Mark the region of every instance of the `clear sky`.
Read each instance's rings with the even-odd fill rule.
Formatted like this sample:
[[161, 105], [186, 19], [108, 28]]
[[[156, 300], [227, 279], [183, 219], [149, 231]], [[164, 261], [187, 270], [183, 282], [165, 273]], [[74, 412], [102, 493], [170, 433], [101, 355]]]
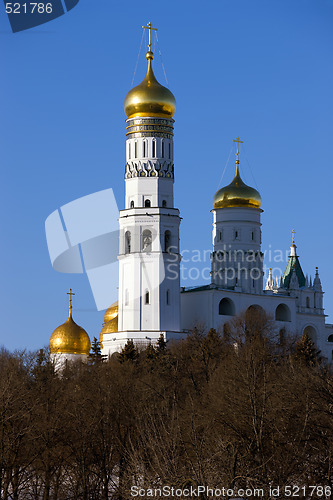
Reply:
[[[304, 272], [312, 274], [318, 265], [325, 293], [324, 302], [329, 321], [333, 321], [332, 129], [333, 103], [333, 0], [287, 0], [147, 1], [80, 0], [79, 4], [67, 14], [43, 26], [13, 34], [2, 4], [0, 8], [0, 80], [1, 256], [1, 320], [0, 343], [9, 349], [36, 349], [46, 345], [53, 330], [66, 319], [68, 302], [66, 293], [70, 287], [75, 291], [73, 315], [76, 321], [87, 330], [91, 338], [99, 335], [104, 313], [97, 312], [86, 275], [58, 274], [51, 266], [45, 239], [44, 223], [49, 214], [64, 204], [91, 193], [112, 187], [120, 209], [124, 204], [125, 127], [123, 100], [131, 86], [142, 35], [142, 25], [150, 21], [159, 28], [158, 37], [169, 85], [177, 100], [175, 119], [175, 206], [181, 210], [181, 246], [183, 250], [211, 250], [212, 198], [218, 187], [231, 181], [234, 171], [234, 149], [221, 184], [219, 183], [236, 136], [245, 141], [240, 156], [242, 178], [249, 184], [259, 189], [262, 196], [263, 250], [287, 252], [291, 243], [291, 230], [295, 227], [297, 249]], [[137, 85], [144, 77], [146, 66], [143, 46], [134, 80]], [[160, 82], [166, 85], [160, 57], [156, 53], [154, 69]], [[207, 282], [201, 277], [196, 281], [183, 280], [183, 285], [199, 285]], [[284, 268], [285, 263], [267, 262], [267, 266]], [[202, 269], [210, 265], [207, 259], [198, 266]]]

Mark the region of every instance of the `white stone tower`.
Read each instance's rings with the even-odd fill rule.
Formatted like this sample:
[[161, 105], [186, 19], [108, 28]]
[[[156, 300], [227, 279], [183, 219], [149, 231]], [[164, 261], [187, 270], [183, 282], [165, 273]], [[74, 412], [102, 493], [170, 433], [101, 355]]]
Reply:
[[179, 210], [174, 208], [173, 191], [174, 176], [173, 121], [176, 104], [173, 94], [166, 88], [159, 84], [154, 75], [152, 65], [154, 56], [151, 50], [151, 33], [153, 29], [150, 22], [147, 27], [149, 31], [149, 43], [146, 57], [148, 61], [147, 73], [142, 83], [131, 90], [126, 96], [124, 106], [127, 117], [126, 125], [125, 209], [120, 212], [119, 283], [119, 294], [118, 333], [104, 334], [103, 345], [109, 352], [119, 350], [129, 338], [137, 344], [155, 342], [162, 332], [166, 339], [174, 337], [178, 338], [180, 333], [180, 297]]
[[263, 294], [263, 255], [261, 251], [261, 198], [258, 191], [248, 186], [242, 181], [239, 171], [239, 145], [242, 141], [238, 138], [233, 142], [237, 142], [236, 165], [236, 172], [233, 181], [227, 186], [217, 191], [214, 197], [213, 222], [213, 252], [211, 256], [212, 269], [211, 276], [212, 284], [219, 288], [230, 289], [244, 293]]

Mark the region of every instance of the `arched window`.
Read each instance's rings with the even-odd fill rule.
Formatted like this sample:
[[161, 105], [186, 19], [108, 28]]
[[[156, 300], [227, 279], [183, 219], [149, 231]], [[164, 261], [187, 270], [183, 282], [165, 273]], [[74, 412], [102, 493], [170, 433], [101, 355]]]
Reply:
[[151, 207], [151, 203], [150, 199], [146, 199], [145, 202], [145, 207]]
[[310, 298], [308, 297], [306, 297], [306, 307], [309, 308], [310, 308]]
[[252, 231], [251, 235], [251, 239], [254, 240], [254, 231]]
[[163, 139], [161, 144], [162, 150], [162, 154], [161, 155], [163, 159], [164, 157], [164, 143]]
[[329, 342], [333, 342], [333, 334], [332, 334], [328, 337], [327, 341]]
[[133, 199], [130, 203], [130, 208], [134, 208], [134, 202]]
[[151, 252], [152, 240], [152, 234], [150, 230], [144, 230], [142, 234], [142, 250], [145, 252]]
[[265, 312], [263, 308], [259, 305], [255, 304], [252, 305], [247, 308], [246, 313], [254, 313], [265, 314]]
[[145, 295], [145, 304], [150, 304], [150, 295], [148, 290], [146, 290]]
[[166, 293], [166, 304], [169, 305], [170, 303], [170, 290], [167, 290]]
[[164, 200], [162, 202], [162, 207], [166, 208], [165, 207], [167, 206], [167, 202], [168, 201]]
[[291, 320], [291, 315], [290, 310], [288, 306], [284, 304], [279, 304], [276, 309], [275, 316], [275, 320], [277, 321], [281, 321], [290, 322]]
[[156, 156], [156, 140], [153, 140], [152, 143], [152, 157], [155, 158]]
[[137, 141], [135, 141], [134, 148], [134, 157], [137, 158]]
[[228, 298], [224, 298], [220, 301], [219, 306], [219, 315], [235, 316], [235, 307], [233, 301]]
[[306, 327], [305, 327], [303, 331], [303, 334], [305, 334], [309, 336], [311, 340], [315, 343], [317, 342], [317, 333], [316, 329], [312, 326], [310, 325]]
[[171, 241], [171, 233], [168, 229], [164, 234], [164, 251], [170, 253]]
[[146, 157], [146, 153], [147, 147], [145, 139], [143, 142], [143, 157]]
[[131, 235], [130, 231], [126, 231], [125, 234], [125, 254], [127, 254], [131, 253]]
[[129, 149], [128, 147], [129, 155], [129, 159], [131, 159], [131, 144], [129, 141]]

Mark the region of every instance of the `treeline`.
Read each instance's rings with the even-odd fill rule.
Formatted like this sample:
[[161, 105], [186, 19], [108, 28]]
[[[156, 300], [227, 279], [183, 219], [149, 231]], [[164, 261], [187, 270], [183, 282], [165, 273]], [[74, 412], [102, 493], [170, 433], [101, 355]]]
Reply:
[[198, 329], [192, 332], [185, 341], [166, 347], [163, 341], [140, 352], [129, 342], [121, 354], [103, 361], [96, 342], [88, 364], [68, 364], [61, 374], [56, 373], [46, 351], [33, 354], [0, 352], [0, 485], [1, 499], [86, 500], [131, 499], [130, 486], [135, 485], [144, 487], [206, 485], [212, 488], [267, 488], [271, 485], [319, 485], [332, 487], [333, 439], [333, 373], [320, 359], [310, 339], [304, 338], [297, 343], [282, 332], [275, 336], [275, 325], [268, 318], [253, 313], [245, 317], [237, 317], [221, 335], [212, 330], [205, 334]]

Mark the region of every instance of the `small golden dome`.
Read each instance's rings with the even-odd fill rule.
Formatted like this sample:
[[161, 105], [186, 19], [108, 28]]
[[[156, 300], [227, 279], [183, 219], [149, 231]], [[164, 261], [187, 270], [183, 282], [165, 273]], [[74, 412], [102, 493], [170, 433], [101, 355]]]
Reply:
[[144, 79], [140, 84], [129, 91], [125, 97], [124, 108], [126, 114], [128, 118], [141, 117], [162, 117], [171, 119], [175, 113], [176, 105], [176, 101], [174, 96], [170, 90], [160, 84], [155, 77], [152, 67], [153, 53], [149, 50], [146, 55], [148, 62], [148, 66], [147, 73]]
[[107, 323], [113, 319], [117, 316], [118, 316], [118, 301], [117, 301], [111, 305], [106, 311], [104, 315], [104, 323]]
[[118, 301], [114, 303], [106, 310], [104, 317], [104, 324], [99, 337], [99, 341], [101, 345], [102, 348], [103, 346], [103, 335], [107, 333], [114, 333], [118, 332]]
[[261, 196], [257, 190], [245, 184], [240, 177], [238, 165], [236, 161], [236, 172], [233, 181], [227, 186], [222, 188], [215, 193], [213, 201], [214, 209], [232, 207], [240, 207], [261, 208]]
[[65, 354], [79, 354], [88, 355], [90, 351], [91, 345], [89, 337], [85, 330], [74, 322], [70, 311], [69, 317], [66, 322], [55, 329], [50, 338], [49, 347], [51, 353]]

